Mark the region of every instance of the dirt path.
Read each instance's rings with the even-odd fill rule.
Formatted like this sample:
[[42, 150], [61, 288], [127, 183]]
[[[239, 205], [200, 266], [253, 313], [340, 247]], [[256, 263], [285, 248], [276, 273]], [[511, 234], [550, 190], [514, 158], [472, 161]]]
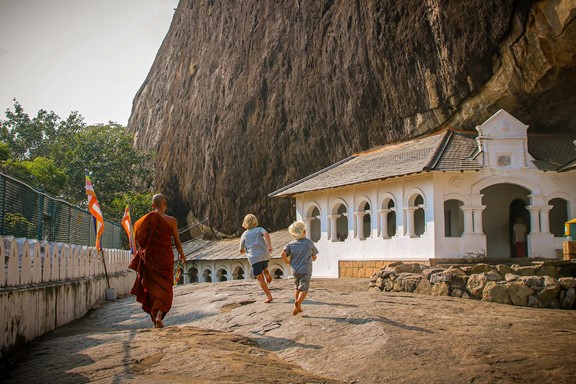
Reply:
[[154, 382], [179, 383], [230, 382], [307, 383], [353, 382], [362, 383], [576, 383], [576, 313], [572, 311], [523, 308], [455, 298], [367, 292], [368, 281], [364, 279], [343, 279], [339, 280], [314, 280], [302, 315], [292, 316], [293, 295], [290, 281], [273, 281], [274, 303], [265, 304], [254, 280], [180, 286], [175, 291], [174, 307], [165, 320], [166, 329], [158, 330], [150, 329], [151, 322], [131, 297], [105, 304], [81, 320], [57, 330], [34, 345], [27, 358], [4, 378], [10, 383], [76, 383], [99, 382], [105, 383]]

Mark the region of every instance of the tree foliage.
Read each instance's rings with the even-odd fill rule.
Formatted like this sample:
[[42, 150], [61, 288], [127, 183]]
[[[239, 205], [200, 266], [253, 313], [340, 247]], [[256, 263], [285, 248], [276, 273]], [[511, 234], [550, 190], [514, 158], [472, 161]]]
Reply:
[[6, 161], [1, 165], [2, 171], [67, 200], [74, 204], [85, 206], [87, 201], [85, 191], [85, 173], [89, 172], [93, 184], [105, 218], [117, 221], [121, 219], [125, 207], [119, 207], [120, 201], [140, 202], [147, 195], [150, 173], [145, 167], [151, 155], [136, 151], [132, 145], [134, 137], [122, 126], [112, 122], [106, 124], [86, 125], [80, 113], [72, 112], [64, 121], [52, 111], [40, 110], [32, 119], [15, 100], [13, 110], [6, 110], [6, 119], [0, 121], [0, 161], [6, 156]]

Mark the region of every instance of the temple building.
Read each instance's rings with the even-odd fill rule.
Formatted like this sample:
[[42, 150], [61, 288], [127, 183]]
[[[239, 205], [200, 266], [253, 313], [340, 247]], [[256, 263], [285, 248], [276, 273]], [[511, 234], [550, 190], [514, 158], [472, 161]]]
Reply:
[[[320, 254], [314, 265], [314, 277], [339, 277], [343, 265], [352, 262], [365, 267], [367, 277], [374, 262], [397, 260], [429, 262], [433, 259], [475, 257], [508, 258], [514, 257], [557, 258], [562, 248], [564, 222], [576, 216], [576, 135], [527, 134], [528, 126], [501, 109], [471, 133], [448, 128], [432, 134], [401, 143], [392, 144], [356, 154], [270, 194], [274, 197], [295, 197], [297, 219], [307, 222], [307, 235], [315, 242]], [[527, 228], [525, 255], [518, 255], [513, 243], [513, 225], [522, 220]]]

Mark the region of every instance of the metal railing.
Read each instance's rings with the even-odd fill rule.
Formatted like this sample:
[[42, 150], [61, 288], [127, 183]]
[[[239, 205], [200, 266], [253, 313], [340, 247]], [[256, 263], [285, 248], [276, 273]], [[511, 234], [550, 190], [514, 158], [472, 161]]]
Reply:
[[[0, 173], [0, 236], [10, 236], [64, 243], [91, 246], [95, 244], [95, 231], [91, 214], [87, 211], [32, 187], [10, 176]], [[125, 247], [123, 242], [125, 235], [122, 227], [118, 224], [105, 219], [105, 227], [102, 239], [103, 247], [120, 249]]]

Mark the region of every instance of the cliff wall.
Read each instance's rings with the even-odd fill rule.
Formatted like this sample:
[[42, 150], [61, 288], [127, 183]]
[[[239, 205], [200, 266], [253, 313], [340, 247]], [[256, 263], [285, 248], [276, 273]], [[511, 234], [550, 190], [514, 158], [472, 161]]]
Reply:
[[530, 126], [530, 131], [576, 131], [576, 34], [574, 1], [487, 1], [483, 0], [337, 1], [181, 0], [170, 28], [148, 76], [134, 100], [129, 129], [134, 132], [136, 147], [155, 151], [155, 190], [165, 192], [181, 225], [209, 216], [213, 227], [227, 234], [239, 233], [243, 215], [253, 211], [267, 229], [285, 228], [295, 217], [291, 201], [269, 200], [267, 194], [360, 150], [424, 134], [448, 125], [470, 130], [502, 107]]

